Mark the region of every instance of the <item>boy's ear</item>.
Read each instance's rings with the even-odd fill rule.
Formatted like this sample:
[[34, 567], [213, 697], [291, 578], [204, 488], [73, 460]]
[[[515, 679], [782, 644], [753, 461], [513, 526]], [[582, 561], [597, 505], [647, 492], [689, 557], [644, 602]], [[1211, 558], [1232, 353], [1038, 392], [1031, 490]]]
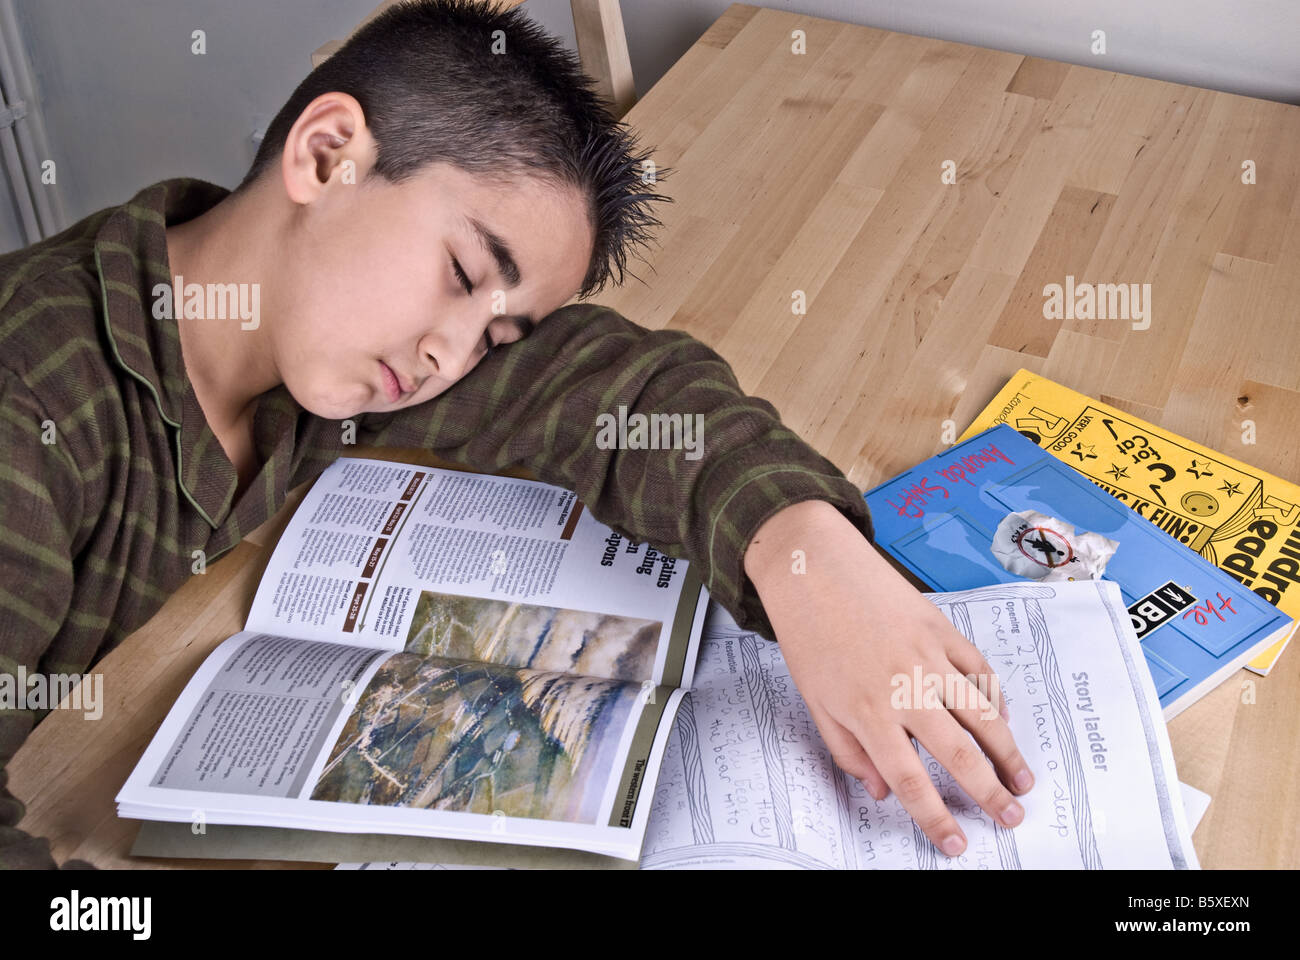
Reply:
[[331, 181], [358, 183], [369, 171], [376, 158], [375, 141], [366, 124], [364, 113], [358, 101], [350, 95], [342, 92], [330, 92], [317, 97], [301, 113], [287, 135], [281, 159], [281, 170], [286, 192], [294, 203], [308, 204], [317, 198]]

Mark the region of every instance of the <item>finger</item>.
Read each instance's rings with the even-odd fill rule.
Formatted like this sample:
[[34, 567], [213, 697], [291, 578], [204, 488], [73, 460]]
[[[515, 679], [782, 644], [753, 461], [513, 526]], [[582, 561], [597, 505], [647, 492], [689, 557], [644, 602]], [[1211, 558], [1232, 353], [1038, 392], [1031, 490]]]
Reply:
[[872, 798], [878, 801], [884, 800], [889, 794], [889, 787], [860, 743], [848, 729], [811, 703], [807, 703], [811, 715], [837, 766], [862, 783]]
[[966, 638], [954, 629], [955, 636], [945, 651], [951, 663], [955, 666], [975, 684], [983, 695], [993, 706], [994, 712], [1005, 720], [1009, 718], [1006, 705], [998, 675], [976, 647]]
[[987, 661], [973, 645], [967, 642], [964, 648], [957, 643], [949, 654], [952, 664], [965, 674], [964, 697], [957, 697], [948, 705], [957, 719], [975, 738], [982, 750], [989, 756], [1004, 784], [1010, 789], [1022, 795], [1032, 789], [1034, 778], [1026, 760], [1018, 749], [1013, 735], [1005, 719], [997, 714], [993, 704], [1004, 702], [996, 675]]
[[1016, 827], [1024, 818], [1023, 808], [1001, 782], [979, 745], [962, 727], [949, 712], [927, 711], [916, 716], [912, 731], [934, 758], [943, 765], [962, 788], [984, 811], [1007, 827]]
[[942, 800], [926, 771], [917, 752], [903, 727], [892, 725], [875, 736], [859, 732], [859, 739], [871, 753], [882, 776], [893, 790], [902, 806], [936, 847], [948, 856], [958, 856], [966, 849], [966, 839], [957, 822]]
[[991, 703], [969, 679], [973, 674], [960, 679], [962, 686], [956, 688], [951, 702], [944, 700], [952, 715], [974, 738], [979, 747], [992, 761], [995, 772], [1007, 789], [1023, 794], [1033, 786], [1033, 776], [1025, 759], [1016, 746], [1013, 734], [1006, 722], [997, 715]]

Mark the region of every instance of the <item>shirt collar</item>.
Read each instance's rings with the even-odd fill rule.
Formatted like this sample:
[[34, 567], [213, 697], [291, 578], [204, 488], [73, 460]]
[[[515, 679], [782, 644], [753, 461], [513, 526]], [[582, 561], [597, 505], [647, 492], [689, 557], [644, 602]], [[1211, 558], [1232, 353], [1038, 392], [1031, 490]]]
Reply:
[[229, 194], [224, 188], [196, 179], [172, 179], [145, 188], [111, 214], [96, 236], [95, 254], [102, 295], [103, 318], [114, 361], [147, 388], [174, 438], [177, 455], [177, 480], [186, 497], [215, 530], [228, 516], [238, 485], [237, 472], [208, 425], [185, 369], [175, 317], [179, 304], [167, 311], [155, 296], [156, 287], [172, 285], [165, 233], [166, 226], [181, 223], [202, 214]]

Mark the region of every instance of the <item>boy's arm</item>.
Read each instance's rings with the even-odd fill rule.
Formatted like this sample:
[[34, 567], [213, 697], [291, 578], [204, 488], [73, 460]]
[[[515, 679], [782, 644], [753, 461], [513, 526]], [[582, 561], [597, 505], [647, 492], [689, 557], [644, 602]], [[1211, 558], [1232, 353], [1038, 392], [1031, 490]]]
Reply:
[[[81, 512], [81, 479], [73, 463], [57, 441], [49, 445], [40, 442], [45, 415], [29, 391], [10, 371], [0, 369], [0, 624], [0, 675], [8, 674], [7, 684], [16, 697], [19, 667], [29, 676], [41, 669], [40, 662], [70, 612], [74, 581], [71, 543]], [[26, 806], [9, 792], [7, 765], [45, 710], [16, 709], [16, 703], [7, 697], [0, 701], [0, 868], [57, 868], [47, 838], [34, 837], [17, 828]], [[83, 861], [69, 861], [68, 866], [90, 866]]]
[[[1024, 793], [1033, 779], [999, 711], [895, 704], [895, 678], [920, 670], [962, 682], [982, 708], [984, 695], [969, 678], [996, 677], [983, 655], [876, 550], [863, 496], [833, 465], [781, 425], [771, 404], [742, 394], [728, 365], [712, 350], [680, 331], [648, 331], [595, 304], [562, 309], [544, 319], [530, 336], [487, 358], [442, 397], [372, 422], [364, 442], [425, 447], [483, 471], [523, 463], [545, 480], [576, 490], [597, 518], [624, 533], [700, 563], [708, 588], [743, 626], [780, 641], [790, 674], [837, 766], [860, 780], [877, 800], [892, 790], [932, 843], [953, 857], [965, 848], [964, 833], [940, 795], [911, 740], [915, 737], [983, 810], [1013, 828], [1025, 816], [1008, 787]], [[626, 414], [699, 414], [704, 421], [702, 457], [688, 460], [682, 450], [608, 449], [597, 443], [598, 413], [617, 413], [621, 403]]]
[[[775, 640], [775, 634], [744, 564], [746, 549], [763, 522], [795, 503], [813, 499], [829, 501], [869, 540], [874, 532], [862, 494], [837, 468], [781, 423], [774, 407], [765, 400], [743, 394], [729, 365], [714, 350], [680, 330], [649, 330], [598, 304], [572, 304], [546, 316], [525, 339], [496, 349], [447, 392], [423, 404], [391, 413], [363, 415], [357, 441], [371, 445], [419, 447], [486, 473], [514, 465], [525, 465], [544, 481], [574, 490], [597, 519], [633, 540], [698, 564], [710, 592], [743, 627]], [[623, 449], [603, 443], [607, 436], [617, 440], [620, 418], [630, 437], [638, 415], [679, 415], [684, 450]]]

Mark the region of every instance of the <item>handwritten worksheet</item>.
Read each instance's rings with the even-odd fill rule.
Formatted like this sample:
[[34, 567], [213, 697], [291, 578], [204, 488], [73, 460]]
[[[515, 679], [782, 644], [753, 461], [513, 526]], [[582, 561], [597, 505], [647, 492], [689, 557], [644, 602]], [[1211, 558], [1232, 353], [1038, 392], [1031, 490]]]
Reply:
[[834, 764], [786, 669], [779, 647], [737, 627], [723, 609], [713, 606], [691, 695], [684, 704], [661, 772], [641, 863], [642, 868], [743, 867], [982, 869], [1059, 868], [1197, 868], [1159, 703], [1117, 584], [1103, 579], [1042, 585], [1022, 582], [927, 596], [984, 655], [998, 675], [1007, 702], [1012, 732], [1037, 781], [1021, 802], [1027, 813], [1019, 827], [1004, 829], [979, 807], [919, 743], [919, 754], [937, 789], [967, 835], [967, 851], [948, 858], [925, 837], [893, 794], [879, 802]]
[[780, 646], [738, 627], [724, 609], [712, 603], [691, 694], [683, 701], [660, 773], [640, 864], [643, 869], [725, 868], [848, 869], [1198, 868], [1158, 698], [1117, 584], [1105, 579], [1046, 584], [1008, 583], [959, 592], [926, 594], [962, 634], [974, 642], [997, 673], [1009, 709], [1011, 730], [1036, 779], [1033, 790], [1019, 798], [1027, 813], [1020, 826], [1005, 829], [984, 812], [914, 738], [923, 765], [967, 837], [967, 850], [957, 858], [943, 854], [925, 837], [892, 793], [883, 802], [872, 799], [860, 782], [836, 768], [785, 666]]

